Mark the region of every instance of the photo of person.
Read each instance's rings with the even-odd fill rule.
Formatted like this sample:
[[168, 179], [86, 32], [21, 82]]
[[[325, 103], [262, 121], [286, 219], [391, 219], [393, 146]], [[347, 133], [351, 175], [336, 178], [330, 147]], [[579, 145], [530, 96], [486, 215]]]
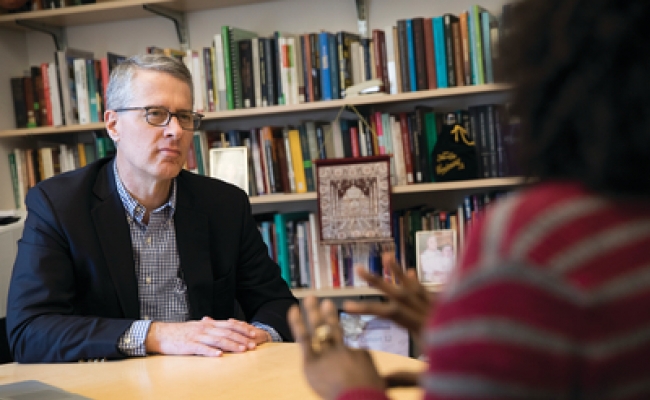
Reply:
[[424, 231], [416, 232], [416, 249], [417, 253], [416, 264], [419, 279], [422, 283], [435, 284], [443, 284], [447, 282], [448, 277], [456, 262], [456, 234], [455, 230], [437, 230], [435, 231]]
[[210, 149], [210, 176], [232, 184], [240, 188], [248, 194], [248, 164], [247, 147], [243, 146], [230, 147]]

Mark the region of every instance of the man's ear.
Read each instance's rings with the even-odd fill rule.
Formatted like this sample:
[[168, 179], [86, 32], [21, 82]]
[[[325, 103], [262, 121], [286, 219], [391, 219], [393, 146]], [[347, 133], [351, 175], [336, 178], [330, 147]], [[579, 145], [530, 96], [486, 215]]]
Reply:
[[118, 119], [118, 113], [112, 110], [108, 110], [104, 112], [104, 119], [105, 127], [107, 131], [110, 138], [115, 142], [119, 142], [119, 134], [116, 128], [117, 123]]

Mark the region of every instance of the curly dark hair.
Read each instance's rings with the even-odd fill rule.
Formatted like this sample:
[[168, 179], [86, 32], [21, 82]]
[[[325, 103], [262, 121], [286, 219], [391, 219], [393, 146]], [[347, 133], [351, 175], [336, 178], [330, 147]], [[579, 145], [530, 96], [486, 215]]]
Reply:
[[521, 118], [521, 166], [527, 175], [543, 179], [576, 179], [599, 193], [650, 196], [650, 0], [525, 0], [512, 5], [511, 30], [502, 40], [500, 72], [510, 78], [515, 87], [511, 111]]

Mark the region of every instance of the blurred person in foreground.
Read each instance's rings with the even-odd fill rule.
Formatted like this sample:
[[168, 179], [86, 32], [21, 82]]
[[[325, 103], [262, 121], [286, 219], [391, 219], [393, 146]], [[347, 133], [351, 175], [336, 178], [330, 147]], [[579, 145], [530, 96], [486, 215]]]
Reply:
[[[387, 303], [346, 303], [343, 308], [350, 313], [369, 313], [398, 321], [419, 335], [428, 356], [428, 369], [418, 380], [428, 399], [650, 399], [650, 212], [650, 22], [650, 3], [646, 0], [531, 0], [516, 4], [512, 33], [499, 54], [514, 85], [513, 109], [522, 122], [521, 164], [534, 183], [493, 206], [471, 229], [461, 262], [435, 306], [411, 273], [400, 277], [403, 284], [396, 287], [364, 273], [369, 283], [386, 293]], [[305, 302], [306, 324], [296, 306], [289, 311], [289, 322], [304, 351], [304, 369], [308, 380], [318, 394], [327, 399], [386, 399], [385, 389], [395, 384], [415, 384], [415, 378], [380, 377], [367, 352], [344, 347], [333, 304], [309, 298]], [[399, 269], [388, 255], [384, 259], [399, 275]]]

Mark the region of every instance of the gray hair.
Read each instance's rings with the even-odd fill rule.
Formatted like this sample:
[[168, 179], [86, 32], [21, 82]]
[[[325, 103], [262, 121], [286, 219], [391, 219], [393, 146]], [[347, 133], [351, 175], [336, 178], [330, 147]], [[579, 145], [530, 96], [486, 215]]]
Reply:
[[131, 57], [121, 62], [112, 70], [106, 92], [106, 108], [110, 110], [130, 106], [130, 102], [132, 93], [132, 83], [137, 71], [141, 70], [156, 71], [168, 74], [186, 83], [190, 89], [193, 99], [193, 86], [191, 74], [185, 64], [176, 58], [157, 54], [146, 54]]

